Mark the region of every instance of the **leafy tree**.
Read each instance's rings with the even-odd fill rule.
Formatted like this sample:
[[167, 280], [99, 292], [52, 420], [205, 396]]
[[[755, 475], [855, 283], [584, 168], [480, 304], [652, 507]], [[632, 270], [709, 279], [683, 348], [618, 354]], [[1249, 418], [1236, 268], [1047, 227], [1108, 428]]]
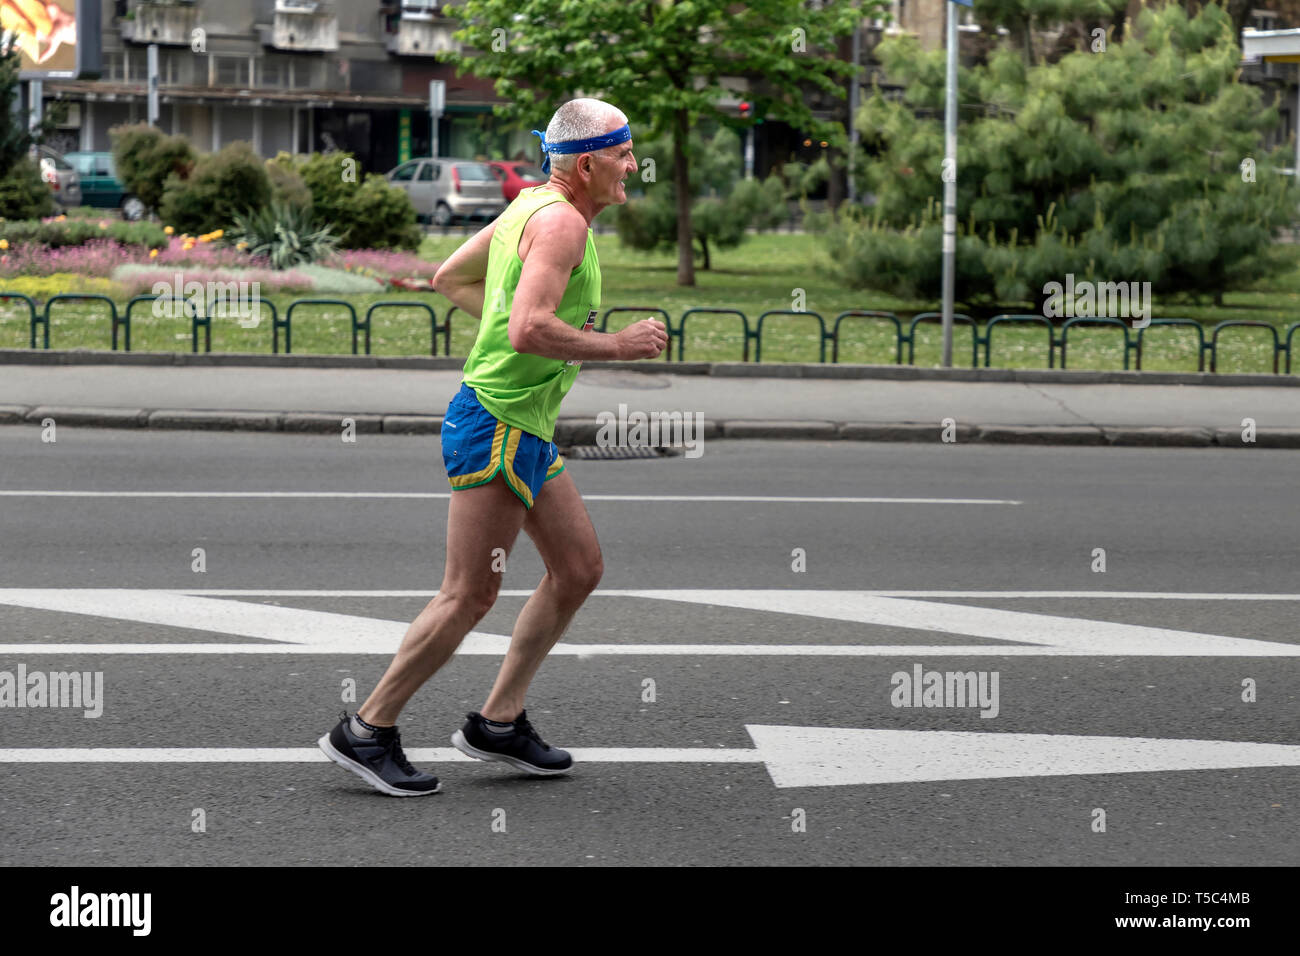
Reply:
[[[1022, 57], [1006, 48], [960, 77], [963, 122], [958, 139], [958, 294], [965, 302], [1036, 300], [1043, 285], [1071, 273], [1104, 281], [1151, 281], [1153, 293], [1221, 294], [1274, 270], [1273, 234], [1295, 218], [1300, 190], [1262, 151], [1262, 132], [1277, 122], [1276, 110], [1262, 108], [1259, 90], [1238, 81], [1239, 52], [1230, 20], [1219, 6], [1207, 6], [1194, 17], [1174, 4], [1142, 11], [1137, 30], [1102, 53], [1072, 52], [1056, 64], [1027, 67]], [[844, 217], [827, 238], [846, 280], [857, 285], [934, 298], [939, 292], [943, 141], [941, 120], [916, 114], [942, 100], [941, 52], [923, 55], [907, 37], [883, 41], [877, 51], [889, 76], [906, 84], [904, 100], [891, 103], [878, 94], [865, 102], [859, 118], [865, 146], [876, 155], [864, 161], [864, 185], [878, 200], [868, 220]]]
[[[788, 215], [784, 184], [779, 176], [773, 175], [763, 182], [740, 178], [740, 139], [730, 128], [722, 127], [708, 140], [694, 132], [690, 141], [690, 153], [698, 158], [690, 170], [691, 203], [690, 208], [693, 240], [699, 244], [703, 269], [711, 266], [710, 243], [719, 248], [732, 248], [743, 242], [748, 228], [771, 229], [779, 225]], [[644, 187], [648, 198], [632, 199], [616, 211], [616, 222], [620, 240], [629, 247], [646, 250], [672, 245], [677, 242], [677, 205], [674, 182], [651, 181]], [[641, 152], [651, 155], [666, 153], [667, 143], [663, 139], [650, 141], [641, 146]]]
[[560, 103], [577, 95], [597, 96], [621, 108], [637, 126], [634, 144], [646, 135], [668, 135], [672, 153], [656, 157], [658, 166], [671, 168], [675, 194], [679, 285], [694, 285], [691, 163], [690, 131], [699, 123], [728, 116], [723, 104], [732, 96], [724, 77], [751, 77], [756, 88], [746, 95], [754, 101], [756, 114], [843, 143], [839, 125], [817, 120], [804, 98], [810, 88], [842, 96], [851, 65], [830, 55], [838, 37], [849, 35], [858, 22], [883, 8], [883, 0], [826, 0], [815, 4], [792, 0], [756, 0], [740, 5], [726, 0], [498, 0], [464, 0], [446, 11], [463, 22], [456, 38], [479, 51], [475, 54], [444, 54], [464, 71], [495, 80], [496, 92], [507, 101], [496, 109], [500, 117], [536, 125], [544, 122]]

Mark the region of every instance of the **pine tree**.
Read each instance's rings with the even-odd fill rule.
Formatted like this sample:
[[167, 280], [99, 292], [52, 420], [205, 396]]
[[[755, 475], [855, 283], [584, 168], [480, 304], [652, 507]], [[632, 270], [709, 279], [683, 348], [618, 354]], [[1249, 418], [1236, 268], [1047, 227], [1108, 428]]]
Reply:
[[[962, 72], [958, 163], [958, 297], [964, 301], [1035, 301], [1043, 284], [1070, 272], [1104, 281], [1150, 281], [1154, 292], [1220, 294], [1277, 268], [1270, 247], [1277, 229], [1295, 220], [1300, 193], [1292, 177], [1278, 174], [1279, 158], [1262, 153], [1262, 132], [1277, 123], [1276, 110], [1262, 108], [1259, 90], [1238, 80], [1240, 54], [1228, 15], [1218, 6], [1207, 6], [1192, 18], [1177, 4], [1142, 11], [1136, 30], [1099, 52], [1073, 52], [1056, 63], [1028, 67], [1019, 51], [1003, 48], [986, 63]], [[938, 295], [943, 149], [941, 121], [932, 108], [943, 103], [941, 52], [923, 55], [909, 37], [887, 40], [876, 50], [890, 79], [907, 85], [902, 102], [871, 96], [858, 118], [868, 156], [862, 164], [865, 188], [877, 197], [869, 222], [841, 221], [830, 237], [845, 275], [857, 284], [933, 298]]]

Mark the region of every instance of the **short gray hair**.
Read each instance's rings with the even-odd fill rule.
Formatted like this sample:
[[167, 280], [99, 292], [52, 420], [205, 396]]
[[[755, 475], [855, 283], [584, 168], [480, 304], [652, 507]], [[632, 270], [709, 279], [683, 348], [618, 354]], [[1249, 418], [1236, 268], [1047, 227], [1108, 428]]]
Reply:
[[[625, 124], [627, 116], [611, 104], [595, 98], [578, 98], [565, 103], [557, 109], [546, 128], [546, 139], [549, 144], [590, 138], [606, 133], [612, 118], [620, 118]], [[552, 171], [567, 171], [573, 168], [580, 154], [553, 154], [550, 158]]]

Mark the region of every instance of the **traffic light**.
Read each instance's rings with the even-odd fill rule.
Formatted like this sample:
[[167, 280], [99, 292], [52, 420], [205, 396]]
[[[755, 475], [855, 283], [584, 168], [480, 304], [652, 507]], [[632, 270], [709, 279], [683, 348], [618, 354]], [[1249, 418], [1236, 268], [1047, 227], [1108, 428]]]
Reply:
[[753, 112], [752, 104], [747, 101], [742, 101], [738, 104], [739, 116], [742, 118], [747, 119], [751, 117]]

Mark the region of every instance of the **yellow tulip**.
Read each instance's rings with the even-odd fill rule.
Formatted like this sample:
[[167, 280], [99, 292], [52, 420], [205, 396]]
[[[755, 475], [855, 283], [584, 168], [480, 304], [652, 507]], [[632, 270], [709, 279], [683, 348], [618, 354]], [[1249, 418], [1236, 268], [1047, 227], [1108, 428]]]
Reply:
[[7, 239], [0, 239], [0, 250], [7, 250], [9, 247], [9, 243]]
[[156, 258], [159, 254], [159, 250], [155, 248], [150, 251], [150, 258]]
[[167, 225], [163, 230], [166, 235], [170, 236], [174, 234], [174, 227]]

